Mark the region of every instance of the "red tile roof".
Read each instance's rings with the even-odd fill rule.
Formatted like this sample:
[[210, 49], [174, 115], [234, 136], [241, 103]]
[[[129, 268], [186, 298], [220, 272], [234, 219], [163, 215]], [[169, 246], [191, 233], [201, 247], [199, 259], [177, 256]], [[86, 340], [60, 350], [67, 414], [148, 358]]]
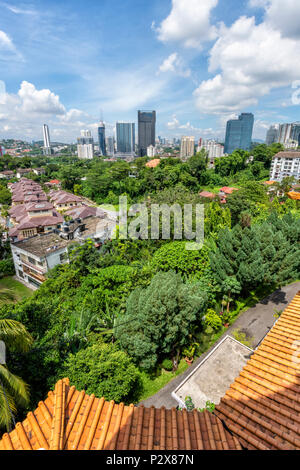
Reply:
[[299, 292], [264, 339], [217, 407], [215, 411], [216, 415], [224, 421], [231, 432], [235, 434], [243, 445], [250, 449], [300, 449], [300, 292]]
[[199, 196], [206, 198], [215, 198], [216, 196], [216, 194], [206, 191], [203, 191], [199, 193]]
[[147, 163], [146, 162], [146, 167], [149, 168], [156, 168], [160, 163], [160, 159], [155, 159], [153, 160], [152, 160]]
[[57, 383], [54, 392], [49, 392], [48, 397], [44, 402], [40, 402], [36, 411], [29, 413], [23, 423], [18, 423], [12, 432], [4, 435], [0, 443], [0, 450], [37, 450], [41, 448], [52, 450], [201, 450], [241, 450], [238, 440], [225, 430], [220, 420], [207, 411], [201, 413], [196, 410], [192, 412], [172, 410], [150, 408], [119, 405], [113, 401], [107, 402], [104, 398], [98, 399], [93, 395], [89, 396], [83, 391], [79, 392], [74, 387], [70, 387], [68, 379], [63, 379]]

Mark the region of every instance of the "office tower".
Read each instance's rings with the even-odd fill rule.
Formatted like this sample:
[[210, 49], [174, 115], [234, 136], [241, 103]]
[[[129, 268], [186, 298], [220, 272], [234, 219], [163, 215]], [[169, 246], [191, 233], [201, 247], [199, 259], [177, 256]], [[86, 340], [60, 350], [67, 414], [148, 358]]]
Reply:
[[274, 125], [272, 125], [267, 132], [266, 139], [266, 144], [269, 145], [273, 144], [274, 143], [278, 142], [279, 132], [278, 127]]
[[133, 155], [135, 152], [135, 123], [130, 123], [116, 122], [116, 138], [117, 152], [123, 154], [129, 154]]
[[78, 158], [83, 159], [93, 159], [94, 155], [94, 141], [89, 130], [82, 130], [81, 133], [81, 137], [77, 138], [77, 142]]
[[150, 111], [138, 111], [138, 153], [140, 157], [147, 155], [147, 148], [151, 145], [155, 146], [155, 140], [156, 118], [156, 111], [148, 112]]
[[106, 150], [107, 156], [114, 156], [115, 151], [114, 144], [114, 137], [107, 137], [106, 140]]
[[286, 123], [284, 124], [280, 124], [279, 127], [279, 131], [278, 142], [283, 144], [289, 142], [291, 138], [292, 126], [292, 124], [290, 123]]
[[51, 155], [51, 151], [50, 138], [49, 128], [48, 125], [44, 124], [43, 127], [43, 132], [44, 146], [43, 151], [44, 155]]
[[102, 156], [106, 156], [106, 152], [105, 137], [105, 126], [103, 121], [100, 121], [100, 124], [98, 128], [98, 132], [99, 148], [100, 153]]
[[183, 137], [182, 137], [181, 141], [180, 158], [185, 158], [193, 156], [195, 151], [195, 137], [185, 136]]
[[251, 149], [252, 136], [254, 121], [254, 115], [251, 113], [242, 113], [237, 119], [227, 121], [225, 144], [225, 153], [230, 154], [236, 149], [249, 150]]
[[298, 122], [296, 122], [292, 124], [291, 135], [291, 140], [298, 143], [300, 135], [300, 123]]

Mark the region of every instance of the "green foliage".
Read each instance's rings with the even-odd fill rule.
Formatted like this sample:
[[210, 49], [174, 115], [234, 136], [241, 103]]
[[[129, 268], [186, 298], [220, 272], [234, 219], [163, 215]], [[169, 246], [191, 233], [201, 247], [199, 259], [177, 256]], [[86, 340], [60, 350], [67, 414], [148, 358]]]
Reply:
[[114, 345], [101, 343], [97, 343], [89, 347], [74, 354], [70, 354], [65, 363], [61, 376], [69, 377], [71, 384], [75, 386], [78, 390], [84, 390], [89, 394], [94, 394], [99, 398], [103, 397], [107, 400], [114, 400], [118, 403], [124, 401], [128, 403], [131, 399], [133, 393], [138, 384], [138, 371], [128, 356]]
[[186, 250], [186, 242], [179, 241], [175, 241], [170, 243], [165, 244], [159, 249], [155, 253], [152, 259], [152, 266], [157, 271], [166, 271], [173, 270], [183, 275], [190, 276], [197, 275], [200, 277], [208, 267], [208, 252], [205, 247], [200, 250]]
[[173, 369], [173, 364], [171, 360], [169, 359], [164, 359], [162, 363], [162, 368], [166, 370], [167, 371], [172, 371]]
[[239, 329], [235, 329], [232, 333], [233, 338], [235, 339], [244, 345], [250, 348], [252, 348], [254, 339], [253, 337], [248, 337], [247, 334]]
[[208, 309], [206, 312], [204, 319], [206, 325], [207, 325], [213, 328], [213, 330], [218, 331], [222, 326], [222, 320], [220, 316], [212, 309]]
[[6, 259], [0, 260], [0, 278], [2, 278], [5, 276], [10, 276], [14, 274], [15, 274], [15, 270], [14, 265], [12, 258], [10, 258]]
[[141, 367], [149, 370], [155, 367], [161, 356], [168, 354], [172, 356], [174, 369], [176, 368], [180, 351], [189, 341], [189, 336], [195, 324], [201, 320], [205, 306], [206, 298], [199, 290], [197, 284], [184, 284], [180, 276], [172, 271], [166, 273], [160, 272], [154, 276], [149, 287], [145, 289], [138, 288], [129, 296], [126, 314], [116, 322], [115, 334], [121, 346], [135, 361]]

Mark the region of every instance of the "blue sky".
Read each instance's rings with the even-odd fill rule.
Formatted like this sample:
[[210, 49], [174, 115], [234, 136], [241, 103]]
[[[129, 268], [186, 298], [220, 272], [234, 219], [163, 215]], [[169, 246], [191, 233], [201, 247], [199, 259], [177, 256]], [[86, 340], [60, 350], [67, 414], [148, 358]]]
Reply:
[[157, 135], [171, 137], [186, 135], [223, 140], [226, 120], [241, 112], [252, 111], [256, 118], [254, 137], [264, 139], [269, 124], [300, 120], [298, 90], [300, 86], [300, 65], [297, 59], [300, 48], [300, 1], [286, 0], [283, 12], [281, 0], [63, 0], [0, 1], [0, 137], [15, 137], [29, 140], [41, 138], [43, 123], [49, 123], [52, 140], [75, 141], [81, 128], [90, 128], [95, 136], [97, 124], [102, 110], [108, 135], [112, 135], [116, 120], [136, 121], [137, 109], [155, 109], [157, 113]]

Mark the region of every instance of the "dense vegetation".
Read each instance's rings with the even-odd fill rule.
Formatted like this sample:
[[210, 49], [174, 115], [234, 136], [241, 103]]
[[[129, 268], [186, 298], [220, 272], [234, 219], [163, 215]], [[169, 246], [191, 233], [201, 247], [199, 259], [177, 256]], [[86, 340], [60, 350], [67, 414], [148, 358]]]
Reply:
[[[156, 240], [114, 240], [106, 242], [98, 251], [90, 241], [81, 246], [74, 245], [70, 253], [71, 264], [59, 266], [50, 273], [47, 282], [29, 298], [14, 305], [8, 303], [0, 308], [0, 319], [11, 319], [24, 325], [35, 341], [30, 351], [17, 353], [11, 348], [8, 355], [8, 368], [15, 374], [26, 380], [30, 386], [31, 401], [28, 409], [33, 409], [60, 377], [67, 376], [76, 387], [116, 401], [138, 401], [148, 385], [159, 377], [163, 369], [176, 371], [182, 359], [200, 355], [236, 316], [249, 299], [299, 278], [300, 266], [300, 202], [289, 200], [280, 187], [278, 194], [269, 195], [262, 181], [268, 177], [271, 158], [280, 148], [276, 146], [268, 147], [263, 145], [255, 148], [253, 162], [247, 152], [239, 151], [218, 161], [215, 169], [208, 169], [205, 155], [199, 154], [184, 163], [176, 159], [166, 159], [155, 169], [145, 168], [146, 159], [137, 159], [132, 165], [125, 162], [105, 162], [100, 159], [89, 162], [71, 161], [67, 156], [58, 164], [39, 157], [39, 165], [46, 164], [47, 176], [35, 177], [42, 183], [51, 177], [58, 177], [63, 183], [63, 187], [101, 203], [118, 204], [118, 195], [127, 194], [131, 202], [178, 204], [205, 202], [205, 244], [198, 252], [185, 250], [184, 241]], [[222, 185], [234, 185], [241, 190], [229, 196], [225, 205], [217, 198], [210, 203], [199, 196], [199, 191], [208, 188], [217, 194]], [[6, 165], [13, 167], [11, 159]]]

